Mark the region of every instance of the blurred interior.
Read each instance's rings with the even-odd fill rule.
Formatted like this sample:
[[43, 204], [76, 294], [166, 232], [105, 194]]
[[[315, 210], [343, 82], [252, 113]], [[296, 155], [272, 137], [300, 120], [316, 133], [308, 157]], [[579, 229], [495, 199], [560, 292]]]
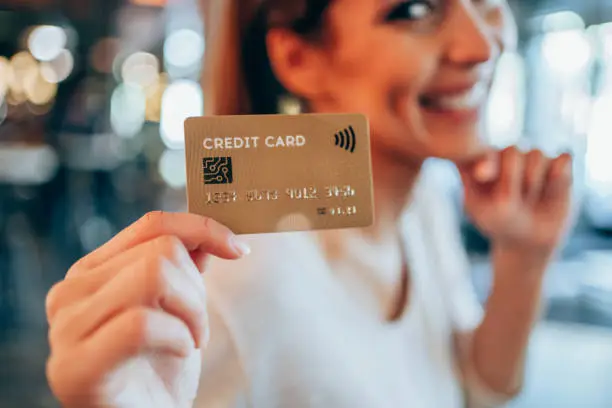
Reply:
[[[47, 290], [63, 276], [72, 263], [149, 210], [185, 210], [185, 173], [183, 143], [183, 119], [202, 114], [206, 98], [198, 83], [205, 47], [202, 22], [197, 13], [197, 0], [26, 0], [0, 0], [0, 407], [56, 407], [43, 376], [47, 353], [44, 302]], [[520, 28], [519, 50], [503, 56], [487, 120], [491, 142], [500, 146], [517, 143], [541, 148], [548, 152], [571, 151], [575, 156], [575, 228], [549, 274], [545, 289], [547, 310], [536, 330], [528, 361], [528, 375], [524, 393], [512, 406], [516, 408], [612, 408], [612, 221], [612, 3], [608, 0], [524, 0], [512, 2]], [[474, 282], [484, 303], [490, 284], [486, 240], [465, 220], [463, 227], [466, 245], [474, 262]], [[434, 164], [460, 204], [458, 180], [445, 162]]]

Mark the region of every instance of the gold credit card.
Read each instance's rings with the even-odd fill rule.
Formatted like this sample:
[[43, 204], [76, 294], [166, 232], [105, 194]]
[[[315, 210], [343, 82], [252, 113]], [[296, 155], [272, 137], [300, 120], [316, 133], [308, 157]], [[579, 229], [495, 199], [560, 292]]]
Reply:
[[187, 179], [187, 191], [189, 212], [210, 217], [232, 229], [236, 234], [245, 234], [364, 227], [373, 224], [373, 189], [369, 126], [365, 116], [356, 114], [306, 114], [302, 115], [269, 115], [217, 116], [190, 118], [185, 122]]

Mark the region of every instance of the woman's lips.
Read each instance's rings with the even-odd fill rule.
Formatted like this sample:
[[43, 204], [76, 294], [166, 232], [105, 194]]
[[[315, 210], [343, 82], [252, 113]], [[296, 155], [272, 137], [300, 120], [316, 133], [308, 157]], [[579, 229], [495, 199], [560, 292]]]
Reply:
[[482, 108], [486, 102], [488, 94], [488, 87], [484, 82], [480, 82], [472, 86], [459, 91], [443, 92], [437, 92], [434, 94], [424, 94], [419, 99], [420, 105], [426, 112], [446, 116], [450, 119], [463, 121], [477, 119]]

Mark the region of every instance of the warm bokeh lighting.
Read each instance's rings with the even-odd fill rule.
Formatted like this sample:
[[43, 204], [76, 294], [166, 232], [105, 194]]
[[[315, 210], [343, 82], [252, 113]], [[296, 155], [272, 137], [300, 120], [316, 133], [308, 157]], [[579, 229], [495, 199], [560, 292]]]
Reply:
[[24, 92], [16, 92], [12, 90], [7, 94], [5, 100], [8, 105], [14, 106], [18, 106], [26, 102], [27, 102], [27, 97]]
[[297, 115], [301, 113], [302, 107], [299, 101], [295, 98], [288, 97], [290, 98], [281, 98], [279, 102], [278, 111], [281, 114], [293, 115]]
[[55, 97], [58, 89], [57, 84], [47, 81], [39, 71], [39, 74], [28, 77], [24, 84], [24, 92], [29, 101], [36, 105], [45, 105], [51, 102]]
[[27, 96], [25, 93], [25, 84], [32, 80], [39, 72], [39, 67], [38, 62], [34, 59], [30, 53], [24, 51], [14, 55], [11, 59], [7, 77], [9, 93], [6, 96], [6, 101], [11, 105], [19, 105], [23, 103], [27, 100]]
[[165, 145], [171, 149], [180, 149], [184, 147], [184, 121], [190, 117], [203, 115], [204, 105], [202, 90], [200, 86], [196, 82], [187, 80], [180, 80], [171, 84], [166, 90], [162, 99], [161, 129], [160, 130], [162, 139]]
[[28, 39], [28, 47], [33, 56], [40, 61], [50, 61], [58, 57], [67, 44], [68, 38], [66, 33], [61, 27], [45, 25], [37, 27], [32, 31]]
[[121, 74], [123, 81], [127, 84], [138, 86], [145, 88], [153, 84], [158, 80], [160, 67], [159, 60], [152, 54], [144, 52], [138, 52], [129, 56], [122, 65]]
[[144, 92], [140, 87], [129, 84], [121, 84], [115, 90], [111, 98], [111, 125], [115, 133], [119, 136], [125, 138], [130, 138], [135, 136], [141, 131], [145, 121], [146, 99]]
[[153, 85], [149, 87], [145, 90], [146, 96], [146, 109], [145, 116], [147, 121], [152, 122], [159, 122], [161, 118], [161, 107], [163, 95], [168, 85], [168, 79], [166, 74], [162, 74], [157, 82]]
[[51, 83], [59, 83], [65, 80], [70, 76], [74, 69], [74, 58], [71, 52], [67, 50], [63, 50], [56, 58], [51, 61], [41, 63], [41, 74], [45, 80]]
[[42, 116], [47, 114], [50, 112], [54, 105], [53, 100], [48, 103], [39, 105], [34, 105], [36, 104], [29, 102], [26, 106], [29, 112], [36, 116]]
[[137, 5], [143, 6], [156, 7], [162, 7], [166, 5], [167, 1], [168, 0], [130, 0], [130, 3]]
[[24, 83], [28, 81], [30, 77], [37, 75], [38, 71], [38, 62], [26, 51], [15, 54], [10, 61], [11, 66], [9, 80], [9, 86], [11, 91], [15, 94], [23, 94], [24, 90]]
[[166, 150], [162, 155], [159, 162], [159, 173], [166, 184], [173, 188], [177, 189], [185, 187], [186, 183], [186, 162], [184, 150]]

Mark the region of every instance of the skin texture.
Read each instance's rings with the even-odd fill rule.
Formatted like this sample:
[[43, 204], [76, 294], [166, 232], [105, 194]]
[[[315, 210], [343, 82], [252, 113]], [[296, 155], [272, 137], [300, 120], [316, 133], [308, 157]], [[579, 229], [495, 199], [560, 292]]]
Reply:
[[[423, 161], [430, 156], [455, 161], [464, 183], [466, 210], [480, 230], [493, 242], [494, 286], [482, 325], [475, 332], [457, 339], [464, 373], [498, 394], [511, 397], [520, 389], [524, 355], [529, 334], [537, 314], [544, 271], [565, 229], [570, 206], [571, 158], [567, 155], [547, 159], [540, 151], [522, 152], [513, 147], [501, 151], [489, 150], [479, 120], [485, 104], [470, 110], [429, 109], [422, 101], [450, 95], [479, 83], [489, 87], [496, 61], [506, 45], [512, 42], [512, 23], [505, 2], [496, 0], [448, 0], [426, 1], [336, 0], [329, 9], [324, 40], [313, 44], [284, 29], [272, 29], [266, 38], [274, 73], [289, 91], [305, 100], [313, 112], [362, 112], [369, 117], [372, 130], [377, 225], [363, 232], [362, 251], [386, 251], [399, 280], [401, 269], [396, 221], [409, 201]], [[52, 352], [48, 365], [48, 377], [53, 391], [65, 407], [191, 407], [200, 373], [200, 347], [206, 337], [206, 295], [200, 275], [207, 255], [237, 260], [249, 250], [233, 242], [231, 232], [214, 221], [191, 215], [151, 213], [98, 250], [79, 261], [49, 294], [47, 305]], [[380, 315], [388, 315], [396, 300], [392, 298]]]
[[202, 264], [208, 254], [227, 259], [237, 259], [249, 252], [229, 230], [212, 220], [188, 214], [172, 214], [156, 212], [146, 215], [102, 247], [79, 261], [69, 271], [65, 280], [53, 287], [47, 298], [47, 315], [50, 327], [49, 337], [52, 351], [46, 370], [52, 390], [65, 407], [190, 407], [195, 396], [201, 365], [200, 347], [207, 341], [206, 293], [197, 264]]

